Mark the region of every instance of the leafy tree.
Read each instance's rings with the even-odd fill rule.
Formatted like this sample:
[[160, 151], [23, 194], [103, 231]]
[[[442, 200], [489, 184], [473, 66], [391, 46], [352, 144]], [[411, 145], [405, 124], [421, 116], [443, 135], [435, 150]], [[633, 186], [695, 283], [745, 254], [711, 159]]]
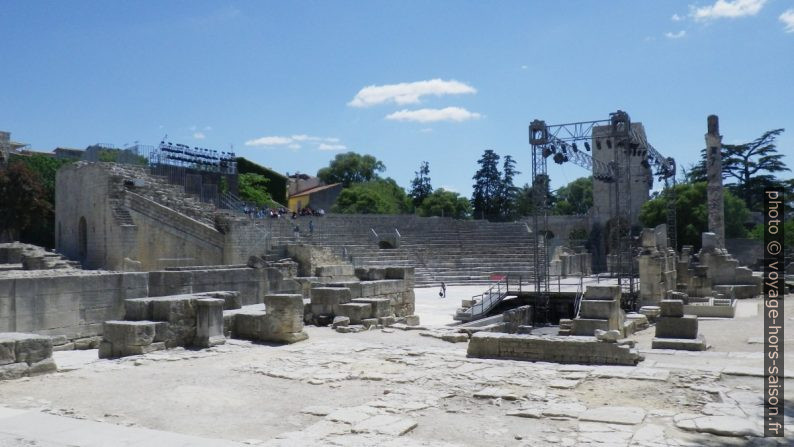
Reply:
[[318, 171], [317, 176], [323, 181], [328, 184], [337, 183], [342, 183], [344, 187], [349, 187], [351, 184], [365, 182], [378, 179], [379, 177], [378, 173], [385, 171], [386, 168], [384, 164], [371, 155], [362, 155], [354, 152], [338, 153], [330, 163], [328, 167], [323, 168]]
[[515, 176], [521, 173], [515, 169], [515, 161], [510, 155], [506, 155], [504, 158], [499, 195], [500, 216], [505, 219], [509, 219], [515, 216], [516, 202], [519, 189], [513, 183]]
[[553, 214], [564, 215], [579, 215], [586, 214], [593, 205], [593, 196], [592, 192], [593, 188], [592, 177], [582, 177], [571, 182], [558, 190], [555, 195], [554, 206], [552, 210]]
[[418, 208], [419, 215], [426, 217], [433, 216], [452, 217], [458, 219], [463, 219], [469, 217], [471, 210], [471, 204], [465, 197], [461, 197], [458, 193], [439, 188], [426, 197]]
[[473, 193], [471, 201], [475, 218], [484, 219], [498, 219], [500, 216], [500, 194], [502, 190], [502, 179], [498, 167], [500, 156], [492, 150], [489, 149], [484, 151], [483, 156], [477, 161], [480, 167], [473, 177], [474, 182], [473, 189]]
[[[697, 251], [701, 244], [701, 233], [708, 231], [707, 185], [704, 181], [695, 183], [684, 183], [675, 185], [677, 222], [677, 235], [679, 248], [684, 245], [693, 245]], [[745, 226], [749, 216], [749, 212], [744, 202], [727, 190], [724, 196], [724, 206], [726, 237], [730, 238], [747, 237], [747, 230]], [[668, 191], [664, 191], [657, 197], [643, 204], [639, 218], [642, 224], [647, 227], [652, 227], [667, 222], [667, 206], [670, 195]]]
[[540, 175], [536, 177], [533, 187], [527, 184], [518, 189], [516, 201], [516, 211], [519, 216], [528, 216], [532, 214], [537, 206], [538, 202], [545, 202], [546, 207], [554, 203], [555, 198], [550, 191], [550, 181], [548, 175]]
[[[794, 218], [786, 220], [783, 224], [784, 244], [785, 250], [787, 254], [794, 250]], [[762, 240], [764, 239], [764, 224], [758, 224], [749, 233], [749, 237], [753, 239]]]
[[[763, 190], [771, 186], [782, 186], [782, 182], [775, 178], [774, 174], [790, 170], [783, 161], [784, 155], [777, 152], [776, 139], [785, 129], [769, 130], [751, 142], [735, 145], [723, 145], [721, 149], [722, 163], [722, 175], [724, 179], [732, 179], [737, 182], [727, 187], [744, 201], [750, 210], [760, 210], [763, 204]], [[691, 181], [706, 181], [707, 168], [706, 166], [707, 156], [705, 148], [701, 152], [701, 160], [688, 171], [687, 179]]]
[[38, 181], [44, 191], [44, 198], [47, 203], [47, 211], [37, 216], [23, 229], [17, 234], [17, 238], [21, 241], [53, 249], [55, 242], [54, 238], [55, 232], [55, 217], [54, 213], [56, 172], [61, 166], [71, 163], [71, 160], [64, 160], [41, 154], [32, 154], [28, 156], [13, 156], [10, 163], [24, 165]]
[[269, 193], [268, 190], [269, 179], [262, 175], [253, 173], [247, 173], [238, 175], [238, 187], [239, 197], [248, 203], [261, 207], [265, 206], [270, 207], [276, 207], [276, 204]]
[[415, 172], [415, 177], [411, 183], [411, 190], [409, 194], [415, 207], [419, 207], [426, 198], [434, 192], [431, 185], [431, 180], [429, 176], [429, 162], [424, 161], [420, 164], [419, 172]]
[[52, 205], [47, 199], [45, 190], [39, 177], [23, 163], [14, 162], [5, 170], [0, 170], [0, 239], [8, 239], [12, 240], [19, 239], [20, 233], [31, 228], [42, 221], [50, 218], [53, 212]]
[[403, 189], [391, 178], [373, 180], [366, 182], [354, 184], [341, 192], [333, 208], [333, 212], [353, 214], [397, 214], [411, 212], [411, 201]]

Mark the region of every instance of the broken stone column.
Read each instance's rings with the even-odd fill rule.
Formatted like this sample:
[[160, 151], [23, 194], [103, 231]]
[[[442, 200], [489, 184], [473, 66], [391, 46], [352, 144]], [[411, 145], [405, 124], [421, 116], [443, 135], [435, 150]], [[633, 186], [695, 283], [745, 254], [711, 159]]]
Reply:
[[707, 156], [706, 164], [707, 174], [707, 190], [708, 224], [709, 231], [716, 235], [718, 248], [725, 249], [725, 241], [724, 206], [722, 176], [721, 145], [722, 138], [719, 132], [718, 116], [714, 115], [710, 115], [707, 122], [708, 126], [708, 132], [705, 136]]
[[668, 299], [660, 302], [661, 315], [656, 324], [656, 330], [655, 337], [652, 342], [652, 349], [671, 349], [695, 351], [707, 350], [707, 345], [704, 337], [698, 334], [698, 320], [696, 315], [684, 315], [684, 301], [679, 299]]
[[198, 347], [208, 347], [225, 344], [223, 313], [223, 309], [225, 301], [223, 299], [209, 298], [205, 298], [196, 300], [197, 308], [197, 318], [196, 335], [193, 344]]
[[309, 337], [303, 330], [304, 324], [303, 320], [304, 310], [303, 298], [301, 294], [272, 294], [264, 296], [264, 301], [266, 314], [263, 327], [263, 331], [260, 336], [260, 340], [288, 343], [293, 343], [299, 341], [304, 340]]

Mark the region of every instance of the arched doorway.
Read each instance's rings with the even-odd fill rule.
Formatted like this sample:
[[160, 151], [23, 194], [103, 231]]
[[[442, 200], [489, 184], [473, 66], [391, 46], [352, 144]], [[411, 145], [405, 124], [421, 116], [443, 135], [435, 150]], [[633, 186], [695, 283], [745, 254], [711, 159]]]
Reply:
[[87, 258], [87, 224], [85, 218], [81, 217], [79, 221], [78, 228], [78, 255], [80, 260], [83, 261]]

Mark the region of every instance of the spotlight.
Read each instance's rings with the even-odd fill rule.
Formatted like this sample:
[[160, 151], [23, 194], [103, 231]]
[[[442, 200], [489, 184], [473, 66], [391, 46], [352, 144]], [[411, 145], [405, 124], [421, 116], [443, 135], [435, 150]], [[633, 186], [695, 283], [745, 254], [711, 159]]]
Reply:
[[601, 150], [602, 148], [601, 140], [599, 139], [600, 140], [596, 140], [596, 146], [598, 150]]
[[584, 146], [586, 150], [586, 151], [590, 152], [591, 151], [591, 147], [589, 143], [590, 142], [584, 142]]
[[544, 158], [548, 158], [553, 152], [549, 147], [544, 147], [542, 153], [542, 154]]
[[562, 164], [564, 162], [564, 158], [563, 154], [559, 153], [556, 153], [553, 158], [554, 162], [558, 164]]
[[641, 163], [641, 164], [644, 168], [649, 169], [650, 167], [650, 165], [647, 159], [644, 159]]
[[574, 153], [578, 152], [578, 147], [576, 142], [575, 141], [572, 145], [572, 149]]
[[563, 153], [566, 153], [567, 151], [567, 147], [566, 143], [562, 142], [561, 145], [561, 149]]
[[606, 141], [608, 149], [612, 149], [612, 143], [611, 139], [607, 139]]

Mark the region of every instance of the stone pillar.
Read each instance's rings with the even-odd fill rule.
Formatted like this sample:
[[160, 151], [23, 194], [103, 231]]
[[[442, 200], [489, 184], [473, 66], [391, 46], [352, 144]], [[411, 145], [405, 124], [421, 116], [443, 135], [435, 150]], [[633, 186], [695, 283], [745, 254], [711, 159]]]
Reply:
[[196, 335], [193, 344], [200, 347], [209, 347], [219, 345], [225, 343], [223, 312], [224, 300], [215, 298], [203, 298], [196, 300], [197, 310]]
[[721, 147], [721, 136], [719, 132], [718, 116], [711, 114], [708, 118], [708, 132], [705, 136], [707, 156], [706, 162], [707, 178], [708, 183], [707, 188], [708, 224], [708, 230], [716, 235], [718, 248], [725, 249], [724, 206], [722, 176]]

